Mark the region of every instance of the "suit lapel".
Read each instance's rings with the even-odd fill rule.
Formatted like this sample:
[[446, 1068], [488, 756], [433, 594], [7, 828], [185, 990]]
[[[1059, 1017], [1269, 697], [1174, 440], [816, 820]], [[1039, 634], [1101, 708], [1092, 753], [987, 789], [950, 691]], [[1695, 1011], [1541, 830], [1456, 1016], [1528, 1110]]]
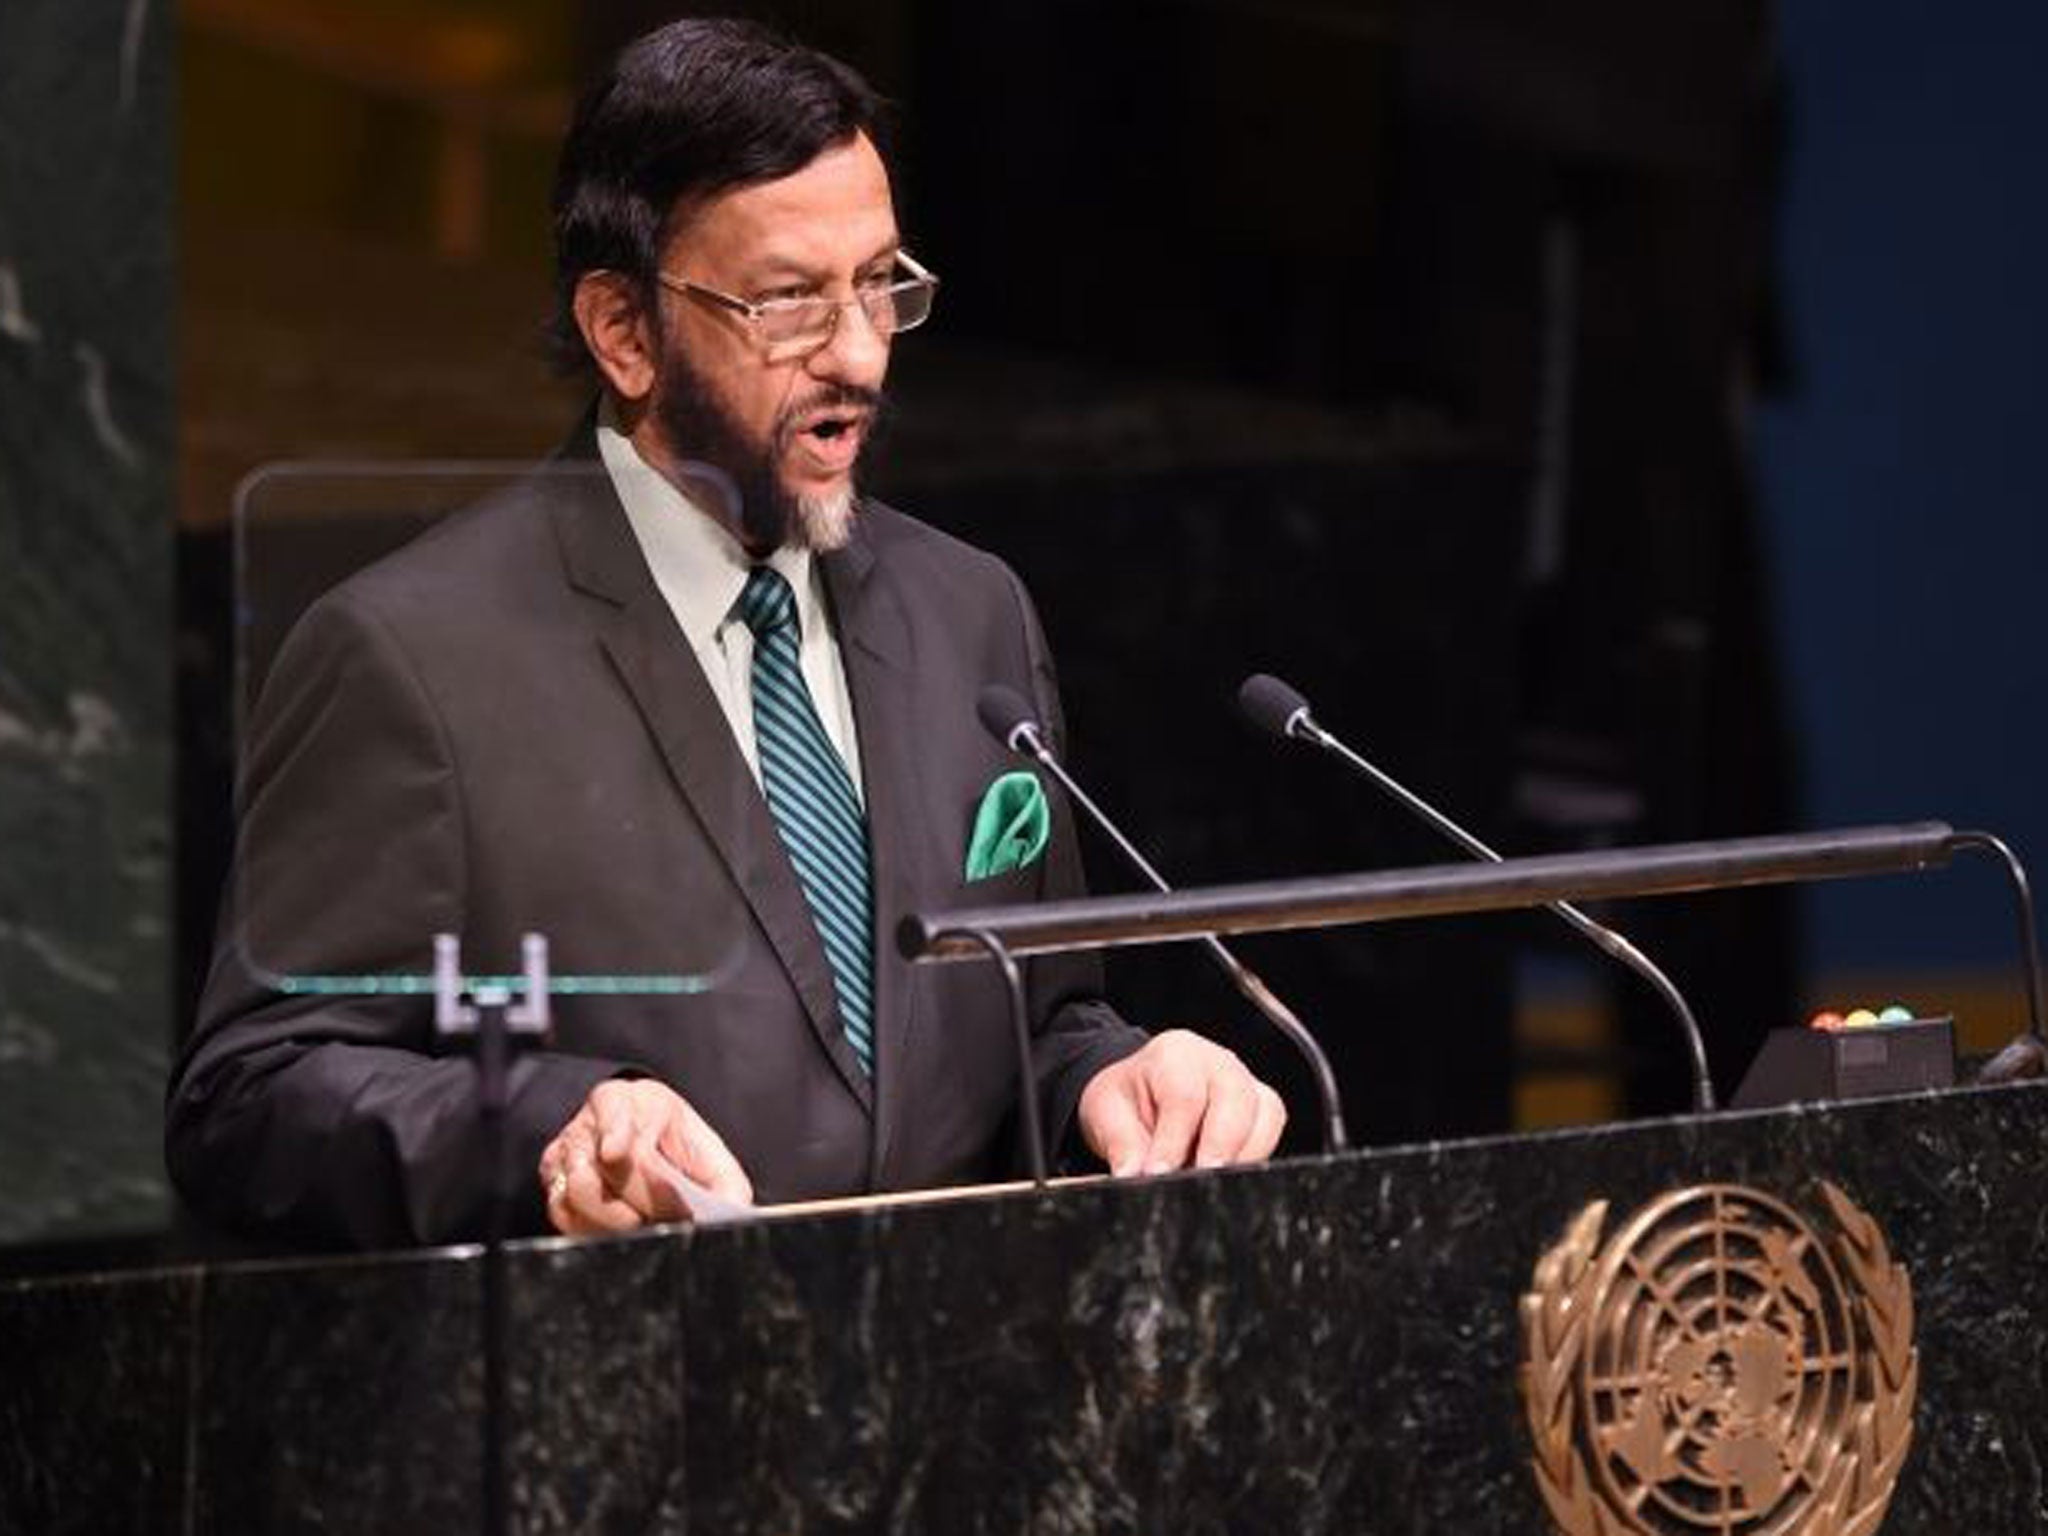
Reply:
[[876, 1127], [872, 1176], [877, 1185], [901, 1111], [902, 1067], [908, 1047], [915, 994], [908, 965], [897, 956], [894, 930], [899, 917], [914, 908], [917, 885], [916, 855], [922, 831], [917, 809], [925, 802], [920, 783], [908, 622], [897, 592], [878, 562], [860, 525], [848, 546], [821, 558], [856, 719], [875, 896], [874, 962], [876, 983]]
[[642, 716], [664, 763], [787, 973], [816, 1037], [856, 1096], [872, 1111], [872, 1086], [846, 1041], [836, 1008], [830, 967], [792, 864], [716, 697], [652, 577], [592, 444], [591, 478], [580, 478], [555, 504], [555, 523], [571, 585], [606, 604], [597, 624], [598, 641]]

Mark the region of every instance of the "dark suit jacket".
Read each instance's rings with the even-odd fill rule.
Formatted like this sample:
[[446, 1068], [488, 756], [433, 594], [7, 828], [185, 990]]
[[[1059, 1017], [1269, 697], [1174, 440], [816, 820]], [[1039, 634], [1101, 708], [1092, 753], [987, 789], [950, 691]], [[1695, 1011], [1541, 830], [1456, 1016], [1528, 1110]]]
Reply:
[[[1079, 894], [1082, 880], [1066, 803], [1057, 800], [1047, 856], [1026, 869], [969, 885], [962, 877], [973, 810], [993, 777], [1016, 766], [976, 723], [975, 697], [991, 681], [1016, 687], [1059, 729], [1054, 674], [1027, 594], [1001, 562], [880, 505], [864, 506], [851, 545], [822, 560], [857, 721], [875, 870], [876, 1073], [864, 1075], [841, 1034], [826, 958], [764, 802], [694, 656], [657, 589], [608, 480], [597, 470], [571, 484], [539, 479], [453, 517], [328, 593], [301, 619], [271, 670], [245, 744], [236, 871], [198, 1026], [172, 1079], [166, 1153], [176, 1186], [205, 1219], [231, 1227], [362, 1246], [452, 1240], [481, 1232], [493, 1187], [512, 1202], [515, 1231], [545, 1225], [534, 1169], [540, 1152], [599, 1080], [645, 1073], [676, 1086], [724, 1136], [766, 1201], [976, 1180], [1015, 1171], [1017, 1067], [1004, 990], [987, 965], [907, 966], [892, 939], [906, 911]], [[458, 933], [467, 972], [516, 972], [520, 934], [544, 933], [556, 973], [711, 973], [711, 990], [687, 997], [559, 997], [552, 1041], [515, 1063], [507, 1166], [493, 1175], [478, 1134], [471, 1063], [436, 1046], [429, 998], [286, 996], [270, 975], [427, 973], [433, 933]], [[1030, 967], [1037, 1094], [1055, 1146], [1087, 1078], [1143, 1041], [1099, 1000], [1093, 964], [1059, 960]]]

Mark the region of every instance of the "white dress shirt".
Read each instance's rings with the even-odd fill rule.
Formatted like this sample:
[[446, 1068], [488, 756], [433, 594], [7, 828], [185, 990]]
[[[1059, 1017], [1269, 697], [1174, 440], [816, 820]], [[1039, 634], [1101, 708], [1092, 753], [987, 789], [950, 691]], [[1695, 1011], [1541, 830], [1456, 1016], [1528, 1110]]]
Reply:
[[[693, 651], [758, 784], [761, 778], [751, 694], [754, 635], [734, 609], [754, 562], [731, 533], [642, 458], [628, 438], [601, 412], [596, 435], [600, 454], [657, 585]], [[784, 547], [764, 562], [784, 576], [793, 592], [801, 634], [800, 666], [822, 725], [846, 767], [856, 795], [864, 797], [853, 709], [819, 568], [812, 552]]]

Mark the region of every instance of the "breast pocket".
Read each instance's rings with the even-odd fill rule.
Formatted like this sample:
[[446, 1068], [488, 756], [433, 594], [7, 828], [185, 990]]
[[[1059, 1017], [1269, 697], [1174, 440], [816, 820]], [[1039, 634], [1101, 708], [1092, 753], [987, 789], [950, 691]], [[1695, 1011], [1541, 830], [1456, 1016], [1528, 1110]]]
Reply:
[[1036, 900], [1040, 894], [1043, 863], [1041, 858], [1029, 864], [980, 879], [962, 882], [957, 889], [956, 904], [961, 907], [985, 907], [1009, 905]]

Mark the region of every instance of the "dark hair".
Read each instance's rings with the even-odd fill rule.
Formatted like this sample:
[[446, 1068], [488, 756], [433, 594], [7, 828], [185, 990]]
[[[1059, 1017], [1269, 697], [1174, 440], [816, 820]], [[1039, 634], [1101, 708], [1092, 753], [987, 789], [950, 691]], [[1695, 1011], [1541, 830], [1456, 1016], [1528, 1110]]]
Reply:
[[883, 152], [883, 102], [854, 69], [743, 19], [677, 20], [631, 43], [580, 102], [564, 143], [551, 199], [557, 264], [550, 347], [564, 372], [581, 372], [591, 363], [572, 311], [577, 281], [586, 272], [605, 268], [632, 278], [648, 304], [664, 241], [677, 216], [722, 191], [793, 174], [828, 149], [865, 132]]

